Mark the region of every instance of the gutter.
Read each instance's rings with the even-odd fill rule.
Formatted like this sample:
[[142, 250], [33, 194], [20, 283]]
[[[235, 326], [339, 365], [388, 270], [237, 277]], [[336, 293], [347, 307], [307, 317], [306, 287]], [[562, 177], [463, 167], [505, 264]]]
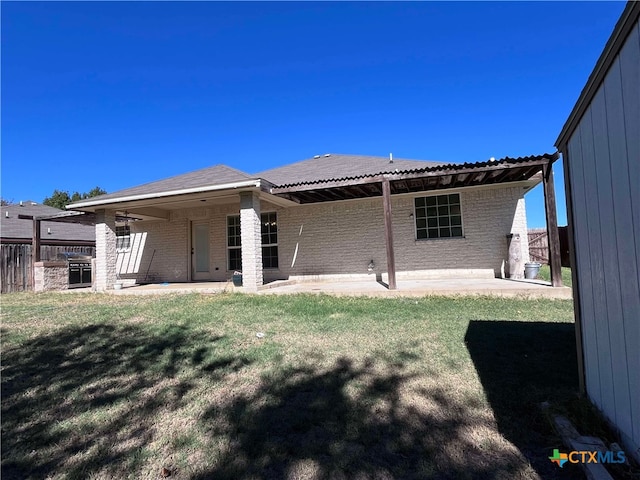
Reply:
[[254, 179], [245, 181], [211, 186], [195, 187], [191, 188], [154, 193], [131, 195], [120, 197], [114, 197], [106, 199], [91, 200], [73, 203], [66, 206], [69, 210], [81, 208], [93, 207], [131, 201], [159, 198], [197, 193], [211, 192], [230, 189], [246, 188], [250, 187], [259, 188], [262, 186], [262, 179]]

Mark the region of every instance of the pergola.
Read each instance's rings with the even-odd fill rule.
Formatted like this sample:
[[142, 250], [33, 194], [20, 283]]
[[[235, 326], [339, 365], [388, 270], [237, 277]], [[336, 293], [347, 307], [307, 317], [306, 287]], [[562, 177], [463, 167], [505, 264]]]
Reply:
[[382, 197], [384, 206], [385, 238], [390, 289], [397, 289], [396, 273], [391, 220], [391, 195], [495, 184], [528, 180], [537, 175], [541, 174], [544, 192], [546, 220], [550, 254], [551, 280], [554, 287], [562, 286], [561, 271], [560, 245], [557, 222], [556, 205], [552, 165], [559, 157], [559, 153], [517, 158], [507, 158], [474, 163], [452, 164], [403, 171], [393, 170], [372, 175], [331, 179], [270, 187], [269, 193], [280, 196], [301, 204], [374, 197]]

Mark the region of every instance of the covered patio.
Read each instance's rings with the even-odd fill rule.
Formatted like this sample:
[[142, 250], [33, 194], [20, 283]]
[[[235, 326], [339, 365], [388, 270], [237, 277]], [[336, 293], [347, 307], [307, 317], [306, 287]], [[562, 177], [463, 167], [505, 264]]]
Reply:
[[[396, 268], [392, 221], [391, 195], [491, 185], [529, 180], [538, 176], [542, 181], [544, 191], [545, 211], [550, 253], [551, 283], [552, 287], [561, 287], [561, 261], [553, 173], [552, 164], [560, 157], [557, 152], [553, 154], [515, 158], [506, 157], [497, 161], [493, 159], [483, 162], [441, 165], [411, 170], [401, 170], [397, 168], [393, 171], [355, 177], [335, 178], [319, 181], [304, 181], [272, 187], [269, 192], [300, 204], [316, 203], [374, 197], [381, 197], [384, 209], [385, 241], [387, 261], [388, 282], [386, 286], [390, 291], [399, 288], [396, 276]], [[393, 167], [392, 157], [389, 166]]]

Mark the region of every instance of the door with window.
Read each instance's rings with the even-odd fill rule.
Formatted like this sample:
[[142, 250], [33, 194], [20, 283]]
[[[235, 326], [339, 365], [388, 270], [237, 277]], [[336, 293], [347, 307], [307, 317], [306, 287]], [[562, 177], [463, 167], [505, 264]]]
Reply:
[[204, 222], [192, 222], [191, 249], [192, 281], [202, 281], [211, 280], [210, 253], [210, 234], [209, 221]]

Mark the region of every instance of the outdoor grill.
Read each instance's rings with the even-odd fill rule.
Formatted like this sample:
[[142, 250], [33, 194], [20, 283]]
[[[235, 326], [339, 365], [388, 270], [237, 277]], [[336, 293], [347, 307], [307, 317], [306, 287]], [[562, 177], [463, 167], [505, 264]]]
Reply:
[[68, 253], [63, 253], [58, 255], [58, 259], [67, 261], [68, 263], [69, 274], [68, 281], [68, 288], [90, 287], [92, 284], [92, 257], [90, 256], [70, 252]]

